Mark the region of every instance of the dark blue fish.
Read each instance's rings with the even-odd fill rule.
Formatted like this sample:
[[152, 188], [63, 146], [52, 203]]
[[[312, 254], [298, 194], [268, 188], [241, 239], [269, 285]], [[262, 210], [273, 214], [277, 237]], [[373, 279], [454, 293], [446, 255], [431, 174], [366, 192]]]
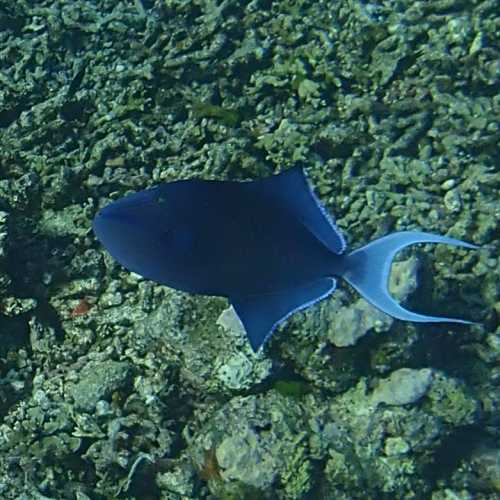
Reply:
[[98, 213], [93, 223], [95, 234], [112, 256], [126, 268], [156, 282], [193, 293], [228, 297], [243, 324], [252, 347], [256, 352], [271, 335], [276, 326], [294, 312], [309, 306], [332, 293], [336, 285], [335, 277], [342, 277], [375, 307], [398, 319], [420, 322], [445, 322], [470, 323], [466, 320], [422, 315], [404, 309], [389, 294], [387, 284], [393, 257], [401, 249], [414, 243], [441, 243], [473, 249], [478, 247], [456, 239], [417, 231], [392, 233], [348, 254], [344, 253], [346, 245], [343, 237], [315, 196], [301, 168], [294, 168], [275, 176], [251, 182], [225, 182], [190, 180], [167, 183], [127, 196], [112, 203]]

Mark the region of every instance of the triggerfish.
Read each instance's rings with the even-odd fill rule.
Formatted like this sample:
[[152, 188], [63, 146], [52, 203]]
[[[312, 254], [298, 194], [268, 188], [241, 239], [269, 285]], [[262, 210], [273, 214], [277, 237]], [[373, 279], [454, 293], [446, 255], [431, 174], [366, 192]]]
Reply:
[[227, 297], [244, 326], [252, 348], [256, 352], [269, 338], [278, 324], [295, 312], [305, 308], [326, 297], [336, 289], [336, 277], [342, 277], [369, 302], [392, 317], [409, 321], [471, 323], [466, 320], [417, 314], [404, 308], [392, 298], [388, 290], [388, 281], [393, 255], [408, 245], [419, 243], [441, 243], [473, 249], [475, 245], [452, 238], [418, 231], [393, 232], [347, 254], [343, 236], [313, 192], [301, 168], [296, 167], [274, 176], [249, 182], [191, 180], [169, 182], [132, 194], [113, 202], [98, 212], [93, 222], [94, 233], [110, 254], [127, 269], [155, 282], [192, 293]]

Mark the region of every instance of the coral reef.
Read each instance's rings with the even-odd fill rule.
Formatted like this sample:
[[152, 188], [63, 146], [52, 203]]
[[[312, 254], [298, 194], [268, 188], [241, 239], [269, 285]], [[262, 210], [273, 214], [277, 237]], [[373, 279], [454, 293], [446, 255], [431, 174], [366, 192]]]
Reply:
[[[499, 495], [499, 414], [500, 306], [498, 145], [500, 134], [498, 3], [494, 0], [451, 1], [255, 0], [14, 1], [0, 0], [0, 411], [0, 499], [64, 498], [93, 499], [344, 499], [369, 498], [494, 499]], [[471, 253], [439, 246], [409, 249], [393, 270], [393, 294], [416, 310], [475, 320], [475, 326], [405, 324], [380, 315], [342, 284], [332, 297], [288, 319], [261, 353], [254, 354], [223, 299], [184, 295], [126, 272], [99, 247], [90, 229], [97, 209], [126, 193], [166, 181], [191, 178], [249, 180], [299, 164], [305, 166], [314, 188], [354, 249], [390, 231], [420, 229], [468, 240], [482, 247]]]

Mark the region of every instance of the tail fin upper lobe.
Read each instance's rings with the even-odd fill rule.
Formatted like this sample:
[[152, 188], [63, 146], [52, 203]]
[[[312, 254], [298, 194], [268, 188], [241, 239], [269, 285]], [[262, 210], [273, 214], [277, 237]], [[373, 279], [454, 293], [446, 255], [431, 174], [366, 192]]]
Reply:
[[390, 295], [388, 289], [388, 281], [393, 258], [397, 252], [407, 246], [418, 243], [441, 243], [473, 249], [477, 249], [477, 246], [453, 238], [416, 231], [398, 232], [390, 234], [374, 241], [346, 256], [346, 271], [342, 274], [343, 278], [361, 294], [366, 300], [379, 309], [397, 319], [416, 322], [451, 322], [469, 324], [473, 322], [460, 319], [443, 317], [428, 316], [412, 312], [402, 307]]

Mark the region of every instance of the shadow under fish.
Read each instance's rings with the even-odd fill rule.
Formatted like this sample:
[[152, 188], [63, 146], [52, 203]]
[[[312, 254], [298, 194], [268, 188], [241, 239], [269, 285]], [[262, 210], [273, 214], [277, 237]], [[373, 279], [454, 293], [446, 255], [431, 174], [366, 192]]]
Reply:
[[397, 319], [418, 322], [441, 322], [472, 323], [463, 319], [429, 316], [412, 312], [404, 308], [391, 297], [388, 290], [388, 280], [393, 256], [404, 247], [418, 243], [442, 243], [472, 249], [478, 246], [452, 238], [418, 231], [396, 232], [378, 239], [350, 253], [345, 253], [346, 246], [344, 238], [311, 189], [302, 169], [297, 167], [274, 176], [250, 182], [187, 180], [166, 183], [119, 199], [99, 211], [92, 224], [97, 237], [112, 256], [127, 269], [156, 282], [181, 290], [198, 294], [223, 296], [228, 298], [242, 322], [253, 350], [257, 351], [269, 338], [278, 324], [295, 312], [305, 308], [326, 297], [336, 289], [336, 277], [343, 278], [374, 306]]

